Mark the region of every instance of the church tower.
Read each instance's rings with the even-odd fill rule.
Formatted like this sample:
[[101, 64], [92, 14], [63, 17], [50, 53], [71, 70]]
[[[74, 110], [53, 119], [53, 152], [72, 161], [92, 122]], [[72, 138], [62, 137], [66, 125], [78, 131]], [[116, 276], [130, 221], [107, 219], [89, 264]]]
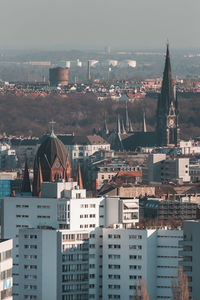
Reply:
[[57, 137], [52, 130], [51, 134], [45, 138], [38, 149], [37, 153], [35, 157], [34, 166], [33, 194], [33, 196], [41, 196], [41, 186], [42, 182], [54, 182], [62, 180], [69, 181], [71, 177], [71, 166], [69, 156], [63, 143]]
[[157, 111], [157, 126], [156, 130], [157, 138], [157, 144], [160, 146], [178, 146], [179, 142], [179, 135], [180, 131], [178, 121], [178, 103], [176, 91], [175, 87], [173, 83], [171, 68], [170, 58], [169, 51], [169, 45], [167, 45], [165, 65], [162, 84], [161, 93], [158, 98]]

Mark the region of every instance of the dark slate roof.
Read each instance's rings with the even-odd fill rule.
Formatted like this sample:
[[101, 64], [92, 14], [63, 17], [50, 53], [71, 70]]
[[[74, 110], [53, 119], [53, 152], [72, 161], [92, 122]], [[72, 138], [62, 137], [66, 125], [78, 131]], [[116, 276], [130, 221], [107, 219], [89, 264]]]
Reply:
[[38, 144], [38, 139], [23, 139], [20, 144], [20, 145], [29, 146], [34, 146]]
[[[104, 144], [108, 144], [108, 142], [101, 137], [96, 135], [82, 136], [64, 135], [58, 135], [57, 137], [61, 140], [64, 145], [95, 145]], [[46, 137], [47, 136], [44, 136], [40, 139], [39, 144], [43, 142]]]
[[132, 151], [136, 149], [138, 147], [152, 147], [156, 145], [157, 143], [157, 137], [155, 132], [135, 132], [135, 133], [127, 137], [123, 138], [123, 135], [122, 137], [122, 141], [124, 149], [128, 151]]
[[12, 146], [19, 146], [21, 142], [21, 140], [19, 139], [11, 139], [10, 141]]
[[56, 157], [58, 156], [61, 162], [64, 167], [66, 166], [67, 157], [67, 153], [66, 149], [64, 145], [58, 137], [52, 135], [45, 138], [39, 148], [36, 155], [35, 162], [37, 162], [38, 164], [39, 160], [42, 166], [43, 162], [47, 160], [49, 165], [52, 166], [54, 162]]

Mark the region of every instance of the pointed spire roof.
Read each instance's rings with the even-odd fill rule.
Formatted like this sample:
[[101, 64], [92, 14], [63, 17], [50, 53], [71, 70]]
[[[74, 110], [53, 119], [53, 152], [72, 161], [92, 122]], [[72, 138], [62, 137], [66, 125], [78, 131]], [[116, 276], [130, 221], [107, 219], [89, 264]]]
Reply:
[[147, 131], [146, 124], [145, 112], [143, 112], [143, 117], [142, 128], [142, 132], [146, 132]]
[[33, 192], [33, 196], [41, 197], [41, 187], [43, 180], [41, 165], [40, 160], [38, 163], [38, 171], [36, 177], [35, 179], [34, 177]]
[[127, 100], [126, 102], [126, 118], [125, 123], [126, 121], [125, 126], [125, 128], [128, 133], [130, 130], [129, 124], [130, 126], [129, 122], [128, 109], [127, 104]]
[[53, 120], [50, 122], [49, 123], [51, 126], [51, 132], [50, 137], [53, 138], [57, 138], [57, 137], [54, 132], [54, 126], [56, 122], [54, 122]]
[[22, 193], [31, 193], [31, 188], [29, 174], [28, 165], [27, 158], [25, 162], [25, 167], [23, 177], [22, 186], [22, 190], [21, 188]]
[[122, 134], [126, 134], [126, 130], [125, 129], [123, 120], [121, 120], [121, 132]]
[[133, 128], [131, 120], [129, 120], [129, 131], [132, 132], [133, 132]]
[[80, 164], [79, 162], [77, 168], [76, 181], [79, 186], [81, 190], [82, 188], [83, 190], [83, 184], [81, 172]]
[[121, 128], [120, 121], [120, 117], [118, 113], [118, 115], [116, 127], [116, 132], [117, 134], [121, 134]]
[[164, 69], [162, 85], [161, 92], [162, 106], [164, 106], [167, 108], [169, 108], [171, 102], [174, 101], [174, 92], [172, 76], [171, 67], [170, 57], [169, 50], [169, 44], [167, 43], [166, 57], [165, 61], [165, 65]]
[[103, 130], [106, 135], [110, 133], [109, 132], [107, 125], [106, 118], [106, 113], [104, 116], [104, 126]]
[[66, 177], [67, 181], [70, 181], [71, 177], [71, 172], [72, 170], [70, 160], [69, 154], [67, 155], [66, 170]]

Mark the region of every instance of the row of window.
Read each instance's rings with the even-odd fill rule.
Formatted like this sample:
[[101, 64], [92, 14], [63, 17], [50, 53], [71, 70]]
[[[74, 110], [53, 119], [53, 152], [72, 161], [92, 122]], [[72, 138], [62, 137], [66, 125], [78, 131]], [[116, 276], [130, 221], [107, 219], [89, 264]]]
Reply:
[[63, 285], [62, 288], [62, 292], [67, 292], [82, 291], [88, 291], [88, 284], [72, 284], [68, 285]]
[[94, 218], [97, 216], [95, 214], [91, 214], [87, 215], [89, 214], [82, 215], [84, 214], [80, 215], [80, 218]]
[[72, 261], [83, 261], [88, 260], [88, 254], [66, 254], [68, 255], [64, 255], [62, 256], [62, 260], [63, 262]]
[[33, 234], [29, 235], [25, 234], [27, 235], [24, 235], [24, 238], [27, 239], [37, 239], [37, 235], [31, 235]]
[[37, 259], [37, 255], [24, 255], [24, 258], [27, 259]]
[[37, 245], [35, 245], [31, 244], [33, 245], [24, 245], [24, 248], [27, 249], [37, 249]]
[[[29, 218], [29, 215], [16, 215], [16, 218]], [[50, 219], [50, 216], [38, 215], [37, 218], [43, 218]]]
[[89, 235], [86, 233], [82, 234], [63, 234], [62, 239], [65, 240], [85, 240], [89, 238]]
[[129, 245], [129, 249], [141, 250], [142, 249], [142, 245]]
[[30, 270], [31, 269], [37, 269], [37, 265], [24, 265], [24, 269]]
[[25, 274], [24, 277], [24, 279], [32, 280], [36, 280], [37, 279], [37, 275], [29, 274]]
[[120, 249], [121, 247], [121, 245], [119, 244], [108, 244], [108, 248], [111, 249]]
[[62, 275], [62, 282], [77, 281], [81, 281], [81, 282], [89, 280], [88, 279], [88, 274], [68, 274], [66, 275]]
[[1, 253], [0, 254], [0, 262], [4, 261], [11, 258], [12, 256], [12, 250], [8, 250], [6, 251], [5, 251]]
[[24, 289], [27, 290], [36, 290], [37, 289], [37, 285], [24, 285]]
[[80, 228], [94, 228], [97, 226], [94, 224], [82, 224], [81, 223]]
[[69, 250], [74, 251], [88, 251], [88, 244], [86, 243], [82, 243], [84, 244], [69, 244], [63, 245], [63, 251]]
[[96, 206], [96, 204], [82, 204], [81, 203], [80, 208], [95, 208]]
[[2, 271], [1, 274], [1, 280], [4, 280], [8, 278], [12, 277], [12, 269], [7, 269], [9, 270]]
[[88, 271], [88, 264], [72, 264], [70, 265], [63, 265], [62, 267], [62, 271], [65, 272], [69, 272], [84, 271]]
[[110, 238], [119, 239], [122, 237], [118, 234], [113, 234], [115, 235], [109, 234], [108, 235], [109, 240]]

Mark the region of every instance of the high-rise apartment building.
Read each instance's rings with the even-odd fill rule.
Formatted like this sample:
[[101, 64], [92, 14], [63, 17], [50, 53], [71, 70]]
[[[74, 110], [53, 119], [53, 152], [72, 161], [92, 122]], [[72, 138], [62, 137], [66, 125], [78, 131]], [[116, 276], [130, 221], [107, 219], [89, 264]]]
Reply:
[[10, 239], [1, 239], [0, 242], [0, 299], [12, 300], [13, 299], [12, 294], [13, 281], [12, 278], [12, 268], [13, 264], [12, 255], [12, 240]]

